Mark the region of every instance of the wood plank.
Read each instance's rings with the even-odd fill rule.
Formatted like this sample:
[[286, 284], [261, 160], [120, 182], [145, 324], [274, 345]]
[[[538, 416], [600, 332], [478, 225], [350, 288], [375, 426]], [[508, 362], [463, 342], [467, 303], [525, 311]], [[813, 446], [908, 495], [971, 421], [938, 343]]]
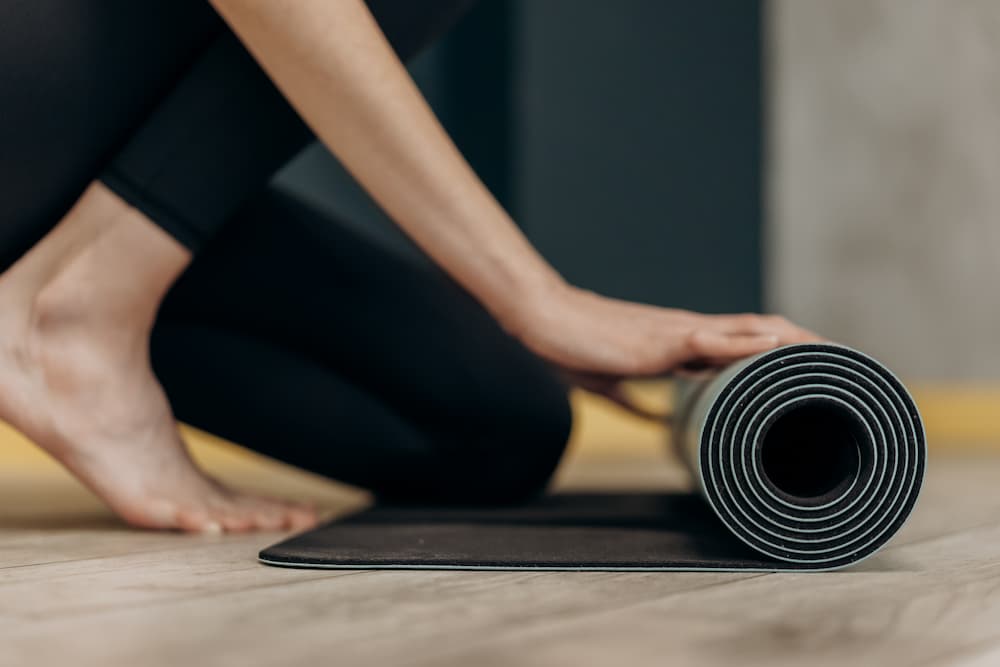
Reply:
[[[226, 550], [239, 550], [246, 563], [253, 563], [256, 551], [279, 538], [279, 534], [226, 537], [203, 537], [130, 530], [112, 523], [107, 526], [99, 522], [88, 530], [86, 526], [79, 528], [7, 531], [3, 539], [3, 564], [0, 568], [0, 588], [11, 582], [58, 582], [83, 574], [91, 576], [97, 573], [129, 569], [137, 562], [145, 563], [165, 559], [202, 558], [198, 551], [204, 551], [207, 559], [218, 558]], [[897, 543], [912, 542], [948, 532], [960, 531], [992, 520], [1000, 506], [1000, 496], [991, 503], [973, 503], [970, 508], [978, 511], [965, 511], [951, 503], [953, 513], [932, 512], [939, 503], [925, 502], [914, 518], [913, 526]], [[568, 476], [563, 485], [568, 488], [602, 486], [588, 476], [598, 471]], [[942, 496], [954, 481], [945, 475], [936, 475], [928, 493]], [[978, 484], [993, 483], [998, 475], [992, 474], [984, 477]], [[601, 468], [605, 478], [615, 479], [614, 472]], [[17, 568], [18, 572], [4, 573], [4, 568]], [[351, 507], [345, 504], [340, 511], [347, 511]], [[976, 466], [975, 471], [992, 469]], [[950, 466], [941, 472], [945, 473], [955, 467]], [[627, 466], [617, 472], [625, 474]]]
[[966, 647], [1000, 643], [1000, 524], [888, 549], [882, 559], [893, 567], [818, 574], [767, 575], [709, 589], [681, 593], [608, 611], [599, 609], [579, 618], [567, 617], [526, 629], [500, 630], [490, 638], [471, 641], [464, 647], [439, 648], [405, 664], [419, 665], [504, 664], [542, 665], [569, 662], [580, 666], [616, 663], [633, 665], [660, 664], [667, 658], [682, 664], [696, 660], [703, 665], [844, 665], [912, 664], [943, 660]]
[[[612, 657], [640, 664], [661, 660], [666, 655], [721, 662], [733, 660], [733, 652], [713, 654], [715, 644], [731, 646], [749, 664], [802, 660], [804, 651], [834, 660], [860, 660], [862, 650], [881, 656], [930, 656], [994, 638], [995, 613], [979, 618], [970, 612], [1000, 603], [990, 589], [1000, 577], [1000, 526], [966, 529], [936, 510], [938, 503], [950, 501], [952, 509], [975, 505], [964, 496], [947, 495], [963, 480], [970, 497], [991, 497], [996, 470], [972, 461], [943, 464], [927, 486], [932, 497], [913, 532], [867, 566], [854, 571], [812, 575], [541, 573], [371, 572], [336, 578], [320, 573], [261, 568], [250, 563], [254, 537], [221, 538], [167, 553], [140, 554], [25, 568], [23, 572], [0, 572], [0, 589], [7, 650], [38, 658], [57, 658], [47, 639], [58, 635], [81, 664], [129, 664], [153, 654], [165, 664], [197, 659], [198, 655], [251, 657], [260, 663], [313, 664], [333, 654], [360, 664], [500, 664], [513, 660], [535, 665], [565, 659], [594, 665]], [[957, 640], [936, 635], [931, 621], [946, 612], [964, 628]], [[116, 627], [115, 638], [101, 636], [101, 627]]]
[[[825, 574], [754, 575], [723, 573], [624, 574], [620, 573], [399, 572], [327, 573], [266, 568], [253, 562], [255, 552], [278, 536], [191, 537], [127, 530], [110, 520], [98, 504], [82, 502], [79, 490], [54, 496], [35, 506], [0, 506], [0, 578], [0, 633], [9, 663], [62, 664], [69, 654], [77, 665], [212, 663], [315, 665], [335, 658], [355, 664], [548, 664], [570, 660], [578, 664], [690, 662], [751, 664], [883, 664], [904, 661], [986, 660], [1000, 645], [1000, 552], [1000, 469], [996, 457], [932, 460], [925, 492], [911, 523], [883, 554], [851, 571]], [[563, 488], [678, 488], [687, 483], [683, 472], [662, 460], [574, 460], [559, 476]], [[332, 510], [365, 500], [363, 495], [334, 489]], [[12, 501], [30, 489], [5, 487], [0, 498]]]
[[[952, 651], [965, 643], [996, 639], [1000, 605], [1000, 525], [888, 550], [894, 569], [809, 575], [530, 573], [370, 572], [340, 579], [290, 580], [287, 584], [137, 605], [66, 618], [39, 618], [4, 646], [40, 658], [51, 654], [45, 638], [59, 635], [81, 663], [127, 664], [153, 654], [165, 664], [211, 655], [248, 654], [261, 663], [312, 664], [334, 654], [355, 664], [547, 664], [571, 660], [577, 664], [661, 664], [666, 655], [677, 661], [696, 658], [705, 664], [730, 664], [737, 656], [743, 664], [800, 664], [807, 656], [812, 664], [884, 664], [887, 659], [913, 660]], [[116, 627], [115, 639], [93, 640], [102, 627]], [[976, 560], [964, 555], [978, 546]]]
[[74, 655], [74, 664], [128, 664], [165, 665], [197, 663], [207, 655], [222, 663], [238, 656], [249, 657], [257, 664], [324, 664], [332, 658], [352, 664], [390, 664], [426, 653], [430, 648], [467, 636], [488, 636], [499, 627], [531, 627], [541, 621], [589, 612], [596, 606], [610, 608], [658, 598], [679, 590], [700, 589], [753, 576], [723, 573], [676, 576], [628, 575], [600, 573], [545, 573], [373, 572], [335, 578], [303, 578], [281, 585], [98, 611], [76, 616], [41, 619], [19, 624], [15, 633], [7, 623], [0, 627], [6, 656], [48, 664], [65, 655]]
[[262, 567], [256, 561], [256, 554], [262, 545], [281, 538], [280, 534], [259, 534], [231, 537], [181, 536], [171, 549], [71, 561], [51, 565], [0, 570], [0, 626], [12, 627], [63, 618], [84, 618], [99, 612], [159, 604], [168, 601], [209, 597], [231, 592], [248, 592], [264, 587], [292, 584], [301, 585], [315, 580], [336, 578], [352, 572], [302, 571]]

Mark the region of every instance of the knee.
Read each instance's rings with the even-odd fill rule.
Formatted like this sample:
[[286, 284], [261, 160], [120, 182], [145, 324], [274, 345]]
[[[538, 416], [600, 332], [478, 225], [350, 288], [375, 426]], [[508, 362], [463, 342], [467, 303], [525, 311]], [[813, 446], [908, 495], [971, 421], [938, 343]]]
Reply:
[[554, 380], [527, 389], [525, 395], [503, 397], [489, 416], [481, 421], [464, 442], [460, 439], [452, 450], [455, 464], [440, 488], [444, 501], [456, 503], [483, 504], [511, 504], [531, 499], [545, 491], [566, 449], [572, 425], [572, 414], [566, 388]]

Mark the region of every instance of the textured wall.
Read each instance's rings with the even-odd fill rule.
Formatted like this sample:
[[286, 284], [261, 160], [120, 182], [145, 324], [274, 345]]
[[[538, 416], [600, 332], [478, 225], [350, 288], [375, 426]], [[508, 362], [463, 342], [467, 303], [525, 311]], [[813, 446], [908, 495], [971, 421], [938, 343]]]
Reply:
[[1000, 3], [993, 0], [772, 0], [768, 16], [770, 73], [769, 152], [768, 304], [834, 338], [869, 350], [910, 378], [1000, 378]]

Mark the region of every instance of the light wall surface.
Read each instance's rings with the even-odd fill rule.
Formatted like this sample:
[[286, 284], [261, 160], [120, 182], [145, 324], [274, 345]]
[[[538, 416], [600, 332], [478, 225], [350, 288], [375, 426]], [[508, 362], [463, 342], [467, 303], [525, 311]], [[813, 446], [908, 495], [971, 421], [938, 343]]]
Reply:
[[766, 288], [768, 305], [835, 339], [868, 350], [910, 379], [1000, 380], [1000, 2], [992, 0], [773, 0], [766, 11], [769, 77]]

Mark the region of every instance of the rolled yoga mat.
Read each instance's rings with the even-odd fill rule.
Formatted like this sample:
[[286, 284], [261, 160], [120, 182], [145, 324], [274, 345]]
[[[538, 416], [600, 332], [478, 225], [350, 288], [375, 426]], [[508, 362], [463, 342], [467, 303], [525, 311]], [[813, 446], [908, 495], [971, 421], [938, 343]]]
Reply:
[[888, 369], [867, 355], [836, 344], [808, 344], [783, 347], [743, 361], [712, 377], [681, 383], [674, 418], [674, 445], [692, 473], [701, 497], [691, 494], [554, 494], [525, 505], [508, 508], [404, 507], [378, 506], [267, 548], [259, 555], [263, 563], [293, 567], [346, 568], [593, 570], [819, 570], [848, 566], [876, 552], [901, 528], [916, 502], [926, 463], [926, 443], [918, 410], [904, 386]]

